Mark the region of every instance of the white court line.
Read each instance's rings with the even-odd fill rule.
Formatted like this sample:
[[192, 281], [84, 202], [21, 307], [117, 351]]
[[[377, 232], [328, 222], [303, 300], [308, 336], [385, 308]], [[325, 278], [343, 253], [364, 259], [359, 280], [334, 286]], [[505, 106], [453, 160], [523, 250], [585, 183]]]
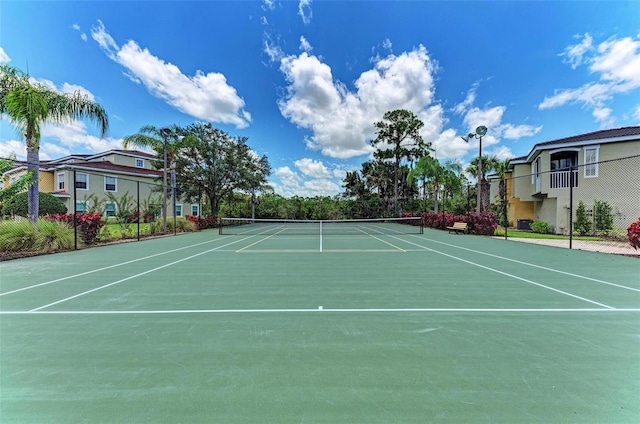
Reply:
[[531, 284], [575, 298], [607, 308], [611, 309], [615, 309], [615, 308], [602, 303], [598, 302], [579, 296], [539, 283], [505, 272], [489, 267], [470, 261], [442, 252], [405, 240], [399, 238], [395, 236], [389, 236], [391, 237], [419, 247], [423, 247], [425, 249], [441, 255], [446, 256], [459, 261], [491, 271], [503, 275]]
[[229, 236], [218, 239], [210, 240], [203, 242], [166, 251], [136, 259], [88, 271], [64, 277], [29, 286], [2, 293], [0, 293], [0, 297], [6, 295], [23, 291], [43, 286], [57, 282], [79, 277], [98, 272], [118, 267], [148, 259], [155, 257], [164, 255], [186, 249], [214, 242], [214, 241], [221, 240], [228, 238]]
[[517, 263], [528, 266], [562, 274], [608, 285], [632, 291], [640, 292], [640, 289], [639, 289], [610, 282], [581, 275], [555, 269], [522, 261], [480, 251], [431, 239], [423, 237], [419, 239], [464, 250], [500, 259]]
[[360, 228], [358, 228], [358, 230], [372, 238], [384, 243], [402, 252], [406, 252], [405, 250], [393, 244], [379, 238], [374, 235], [367, 232]]
[[254, 236], [250, 236], [239, 240], [237, 240], [222, 246], [204, 251], [179, 260], [145, 271], [105, 285], [80, 293], [66, 298], [31, 310], [30, 312], [35, 312], [60, 303], [77, 298], [84, 295], [121, 283], [140, 276], [145, 275], [176, 264], [202, 255], [233, 244], [249, 239]]
[[172, 314], [230, 314], [234, 313], [245, 314], [274, 313], [393, 313], [410, 313], [414, 312], [435, 313], [591, 313], [595, 312], [612, 313], [635, 313], [640, 312], [640, 308], [622, 308], [618, 309], [598, 308], [322, 308], [301, 308], [299, 309], [218, 309], [152, 310], [118, 310], [106, 311], [102, 310], [90, 311], [73, 310], [65, 311], [0, 311], [0, 315], [129, 315]]
[[243, 252], [253, 246], [265, 241], [270, 238], [281, 233], [286, 230], [283, 229], [283, 230], [268, 236], [244, 247], [236, 251], [236, 253], [240, 253]]

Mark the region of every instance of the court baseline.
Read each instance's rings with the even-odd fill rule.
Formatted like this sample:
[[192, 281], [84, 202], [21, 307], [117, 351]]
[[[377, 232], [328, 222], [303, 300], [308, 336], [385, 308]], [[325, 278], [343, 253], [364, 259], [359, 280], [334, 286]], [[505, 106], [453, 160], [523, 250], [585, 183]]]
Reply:
[[564, 271], [539, 265], [518, 260], [488, 253], [481, 251], [464, 247], [427, 238], [420, 238], [420, 240], [425, 240], [431, 242], [448, 246], [496, 258], [528, 266], [545, 270], [587, 280], [628, 290], [638, 292], [640, 292], [640, 289], [638, 289], [610, 282]]
[[155, 268], [133, 275], [87, 291], [48, 304], [31, 310], [29, 312], [35, 312], [60, 303], [103, 289], [135, 278], [144, 275], [163, 269], [168, 267], [197, 257], [245, 240], [254, 236], [250, 236], [224, 245], [201, 252], [179, 260], [171, 262]]
[[525, 282], [531, 284], [568, 296], [594, 304], [610, 309], [615, 309], [614, 307], [598, 302], [579, 296], [536, 282], [511, 274], [467, 260], [433, 249], [400, 238], [392, 235], [389, 236], [391, 237], [404, 242], [444, 256], [481, 268]]

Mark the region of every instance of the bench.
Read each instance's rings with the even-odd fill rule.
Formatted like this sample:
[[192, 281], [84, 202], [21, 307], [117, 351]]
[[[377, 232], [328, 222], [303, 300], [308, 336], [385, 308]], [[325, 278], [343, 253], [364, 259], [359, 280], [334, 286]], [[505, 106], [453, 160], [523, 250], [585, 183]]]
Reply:
[[453, 230], [457, 235], [460, 231], [464, 233], [465, 233], [467, 229], [467, 223], [463, 222], [455, 222], [452, 226], [446, 227], [449, 231], [450, 234]]

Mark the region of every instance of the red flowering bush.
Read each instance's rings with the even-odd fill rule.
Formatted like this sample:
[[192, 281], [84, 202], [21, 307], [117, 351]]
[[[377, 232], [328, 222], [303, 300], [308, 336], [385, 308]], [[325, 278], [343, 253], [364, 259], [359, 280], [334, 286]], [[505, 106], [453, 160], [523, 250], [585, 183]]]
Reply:
[[452, 226], [456, 222], [467, 222], [467, 217], [464, 215], [458, 215], [450, 213], [442, 212], [437, 213], [429, 213], [425, 214], [425, 225], [431, 228], [435, 228], [444, 230], [448, 227]]
[[199, 230], [205, 229], [216, 228], [217, 226], [217, 217], [213, 216], [202, 217], [198, 216], [187, 215], [186, 218], [190, 221], [197, 225]]
[[640, 216], [637, 221], [632, 223], [627, 230], [627, 235], [631, 246], [637, 250], [640, 246]]
[[[100, 230], [105, 224], [100, 214], [98, 213], [77, 213], [77, 226], [81, 233], [81, 237], [85, 243], [90, 244], [95, 243], [98, 237]], [[65, 222], [72, 226], [74, 225], [74, 214], [50, 214], [45, 216], [45, 219]]]
[[471, 213], [467, 215], [467, 219], [466, 221], [469, 227], [469, 231], [479, 235], [494, 235], [495, 231], [498, 226], [498, 222], [497, 217], [494, 213], [490, 212], [483, 212], [479, 214], [475, 213]]

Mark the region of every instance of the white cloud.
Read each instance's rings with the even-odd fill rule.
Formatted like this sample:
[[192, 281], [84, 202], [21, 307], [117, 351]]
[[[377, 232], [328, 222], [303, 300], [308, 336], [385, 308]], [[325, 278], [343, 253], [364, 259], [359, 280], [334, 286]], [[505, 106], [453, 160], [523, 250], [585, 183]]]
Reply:
[[296, 167], [300, 170], [303, 176], [286, 166], [278, 168], [274, 171], [274, 175], [277, 181], [271, 181], [276, 193], [286, 197], [297, 196], [305, 197], [326, 196], [333, 196], [341, 192], [341, 186], [330, 178], [338, 178], [343, 179], [346, 173], [337, 169], [332, 173], [320, 162], [309, 159], [302, 159], [295, 162]]
[[521, 125], [515, 126], [511, 124], [503, 124], [500, 129], [503, 138], [510, 139], [518, 139], [524, 137], [532, 136], [536, 134], [542, 130], [542, 126], [535, 127], [528, 125]]
[[452, 110], [455, 114], [461, 115], [465, 113], [473, 104], [476, 98], [476, 92], [479, 86], [479, 82], [475, 82], [472, 86], [467, 93], [464, 101], [454, 106]]
[[593, 115], [596, 121], [600, 123], [601, 128], [605, 129], [610, 128], [615, 124], [615, 118], [611, 117], [612, 109], [605, 107], [596, 107], [593, 111]]
[[294, 162], [294, 164], [305, 176], [315, 178], [327, 178], [331, 177], [331, 173], [328, 169], [321, 161], [316, 161], [308, 158], [304, 158]]
[[268, 34], [265, 34], [265, 38], [263, 43], [264, 47], [263, 50], [269, 58], [270, 62], [280, 62], [285, 55], [281, 48], [274, 42], [273, 42]]
[[[593, 39], [590, 34], [586, 33], [580, 43], [566, 47], [564, 52], [559, 55], [564, 56], [563, 63], [569, 63], [574, 70], [583, 63], [585, 54], [586, 54], [593, 50]], [[580, 38], [580, 36], [576, 36], [576, 38]]]
[[391, 41], [389, 38], [385, 38], [382, 43], [382, 48], [389, 52], [392, 52], [392, 48], [393, 46]]
[[298, 14], [302, 19], [303, 23], [306, 25], [310, 23], [312, 17], [312, 13], [311, 6], [312, 0], [300, 0], [298, 6]]
[[264, 0], [262, 6], [261, 6], [263, 10], [274, 10], [275, 8], [275, 1], [273, 0]]
[[7, 63], [11, 61], [10, 57], [8, 56], [2, 47], [0, 47], [0, 64]]
[[496, 156], [499, 160], [510, 159], [514, 157], [515, 157], [510, 148], [506, 146], [500, 146], [487, 153], [491, 156]]
[[251, 119], [250, 114], [244, 110], [245, 104], [244, 100], [237, 94], [236, 89], [228, 84], [226, 78], [223, 74], [214, 72], [206, 73], [198, 70], [194, 76], [184, 75], [178, 67], [155, 56], [147, 49], [142, 48], [132, 39], [122, 46], [118, 46], [114, 39], [108, 34], [102, 22], [98, 20], [98, 25], [91, 30], [92, 37], [100, 46], [110, 59], [125, 67], [130, 79], [140, 81], [152, 95], [164, 101], [178, 110], [195, 118], [218, 123], [232, 124], [239, 128], [247, 127]]
[[640, 105], [636, 106], [633, 112], [633, 116], [640, 124]]
[[16, 159], [21, 160], [26, 160], [26, 143], [22, 141], [11, 139], [13, 140], [3, 140], [0, 144], [0, 158], [7, 158], [14, 154], [16, 155]]
[[262, 16], [260, 20], [261, 20], [261, 24], [264, 25], [268, 25], [268, 21], [266, 17], [264, 16]]
[[589, 34], [585, 34], [583, 41], [577, 45], [567, 47], [564, 54], [568, 58], [564, 61], [570, 63], [573, 69], [580, 65], [589, 65], [589, 69], [597, 80], [586, 83], [577, 88], [555, 90], [553, 95], [545, 98], [538, 106], [540, 110], [560, 107], [566, 104], [575, 103], [583, 104], [592, 111], [594, 118], [604, 126], [613, 124], [612, 110], [606, 105], [618, 94], [627, 93], [640, 88], [640, 38], [627, 37], [618, 39], [612, 38], [594, 47], [592, 38]]
[[[63, 155], [79, 151], [100, 152], [112, 149], [118, 149], [122, 147], [122, 140], [108, 137], [102, 138], [89, 134], [85, 123], [81, 121], [72, 121], [66, 124], [46, 123], [41, 127], [43, 141], [40, 147], [42, 152], [45, 154], [53, 149], [62, 148]], [[57, 146], [47, 142], [47, 138], [57, 140]], [[60, 156], [56, 153], [55, 157]]]
[[82, 32], [81, 29], [80, 25], [76, 24], [73, 24], [72, 27], [73, 30], [80, 32], [80, 37], [83, 41], [87, 41], [88, 39], [86, 33]]
[[280, 62], [280, 69], [287, 81], [286, 94], [278, 103], [283, 116], [301, 128], [308, 129], [313, 133], [305, 139], [308, 148], [321, 151], [323, 155], [336, 158], [348, 158], [372, 153], [372, 149], [368, 141], [376, 137], [374, 123], [381, 120], [385, 112], [400, 108], [411, 110], [424, 122], [436, 122], [438, 133], [444, 120], [442, 108], [432, 104], [434, 97], [433, 75], [435, 66], [424, 47], [420, 46], [409, 52], [405, 52], [397, 56], [390, 55], [377, 61], [373, 69], [363, 72], [354, 83], [356, 91], [350, 91], [345, 84], [334, 80], [331, 68], [318, 57], [304, 52], [297, 56], [293, 55], [283, 57]]
[[299, 45], [300, 50], [309, 53], [311, 53], [312, 49], [313, 49], [309, 42], [308, 42], [304, 36], [301, 36], [300, 39], [300, 47]]

